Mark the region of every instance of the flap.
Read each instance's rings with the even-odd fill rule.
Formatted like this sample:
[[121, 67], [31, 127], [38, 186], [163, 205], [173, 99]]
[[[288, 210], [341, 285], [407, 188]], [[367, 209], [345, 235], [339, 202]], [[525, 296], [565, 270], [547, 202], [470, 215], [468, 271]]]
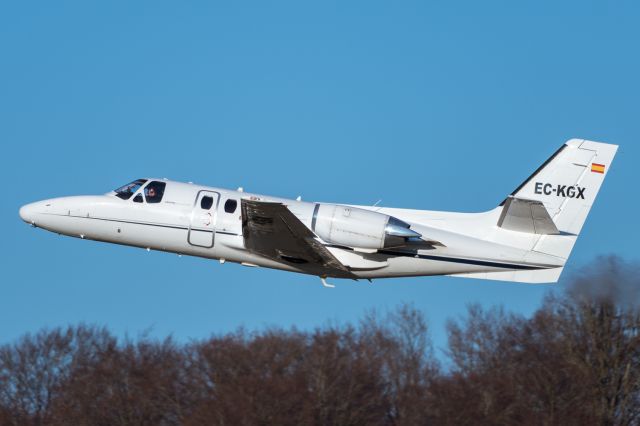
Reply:
[[375, 260], [367, 258], [367, 254], [335, 247], [326, 247], [342, 264], [353, 270], [374, 270], [383, 268], [389, 265], [388, 261], [384, 260]]

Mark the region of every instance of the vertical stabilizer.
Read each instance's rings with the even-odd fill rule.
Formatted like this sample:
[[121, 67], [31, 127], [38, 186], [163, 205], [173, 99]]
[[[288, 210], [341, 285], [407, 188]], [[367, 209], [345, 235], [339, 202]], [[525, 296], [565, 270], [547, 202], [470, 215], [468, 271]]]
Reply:
[[542, 235], [533, 250], [567, 259], [580, 232], [602, 184], [609, 170], [618, 147], [614, 145], [578, 139], [572, 139], [567, 142], [534, 173], [510, 195], [510, 197], [541, 202], [546, 209], [560, 234]]
[[[497, 225], [501, 231], [493, 235], [492, 241], [508, 245], [520, 235], [532, 235], [532, 244], [527, 249], [531, 252], [543, 253], [567, 260], [602, 184], [609, 171], [618, 146], [609, 144], [579, 139], [571, 139], [561, 147], [501, 203], [502, 209]], [[557, 282], [563, 267], [546, 270], [534, 271], [511, 271], [491, 273], [465, 274], [466, 277], [523, 282]]]

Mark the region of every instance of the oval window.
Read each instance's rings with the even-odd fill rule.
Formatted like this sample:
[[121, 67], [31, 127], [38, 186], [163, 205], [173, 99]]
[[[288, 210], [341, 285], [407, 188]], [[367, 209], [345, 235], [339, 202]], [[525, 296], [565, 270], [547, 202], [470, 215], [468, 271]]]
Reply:
[[213, 198], [210, 196], [204, 196], [201, 200], [201, 208], [205, 210], [209, 210], [212, 207], [213, 203]]
[[234, 213], [237, 207], [237, 201], [233, 199], [228, 199], [225, 203], [224, 209], [226, 213]]

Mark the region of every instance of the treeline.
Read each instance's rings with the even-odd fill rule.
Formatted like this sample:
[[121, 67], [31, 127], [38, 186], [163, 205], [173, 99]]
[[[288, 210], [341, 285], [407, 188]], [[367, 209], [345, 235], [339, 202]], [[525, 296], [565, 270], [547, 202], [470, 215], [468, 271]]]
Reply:
[[600, 259], [599, 269], [574, 279], [564, 293], [553, 292], [530, 318], [498, 308], [486, 309], [472, 305], [465, 317], [451, 320], [447, 327], [449, 342], [443, 361], [437, 362], [423, 315], [407, 304], [386, 315], [368, 314], [355, 326], [328, 326], [311, 331], [273, 329], [252, 333], [242, 330], [183, 345], [170, 338], [160, 341], [144, 337], [120, 341], [104, 328], [83, 325], [41, 331], [0, 347], [0, 425], [457, 425], [474, 424], [505, 425], [520, 424], [543, 425], [628, 425], [640, 423], [640, 310], [637, 303], [640, 277], [638, 268], [613, 259]]

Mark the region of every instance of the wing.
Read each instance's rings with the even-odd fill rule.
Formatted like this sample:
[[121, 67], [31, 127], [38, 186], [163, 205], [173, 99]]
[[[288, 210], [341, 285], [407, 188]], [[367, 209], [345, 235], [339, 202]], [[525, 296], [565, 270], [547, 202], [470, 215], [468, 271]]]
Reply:
[[297, 264], [302, 268], [306, 264], [330, 269], [341, 272], [341, 275], [351, 275], [348, 269], [331, 254], [327, 248], [317, 240], [315, 235], [282, 203], [258, 201], [242, 199], [241, 203], [243, 236], [246, 249], [252, 252], [277, 261]]

